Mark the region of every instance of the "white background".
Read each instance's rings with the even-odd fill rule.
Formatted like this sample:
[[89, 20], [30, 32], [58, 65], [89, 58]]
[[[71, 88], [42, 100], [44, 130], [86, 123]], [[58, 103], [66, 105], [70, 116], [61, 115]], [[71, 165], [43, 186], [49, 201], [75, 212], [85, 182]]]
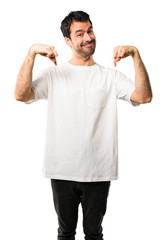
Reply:
[[[25, 1], [21, 0], [6, 1], [0, 4], [0, 22], [1, 26], [0, 49], [1, 88], [0, 101], [0, 201], [0, 238], [4, 240], [14, 239], [19, 240], [26, 240], [31, 239], [46, 240], [57, 239], [57, 233], [58, 223], [52, 200], [52, 194], [49, 180], [41, 176], [45, 138], [47, 101], [42, 100], [30, 105], [26, 105], [14, 99], [14, 91], [17, 75], [21, 65], [32, 43], [42, 43], [54, 45], [59, 55], [57, 59], [59, 64], [71, 58], [71, 51], [65, 43], [60, 30], [60, 24], [64, 17], [72, 10], [83, 10], [90, 14], [97, 40], [97, 47], [94, 57], [95, 61], [107, 67], [114, 68], [113, 61], [113, 48], [118, 45], [133, 45], [138, 48], [149, 74], [153, 91], [153, 99], [151, 103], [142, 105], [138, 107], [133, 107], [128, 103], [120, 100], [118, 102], [119, 138], [119, 180], [112, 182], [108, 203], [108, 208], [103, 222], [104, 238], [111, 240], [121, 239], [126, 240], [143, 240], [160, 240], [159, 224], [160, 220], [160, 175], [160, 146], [159, 142], [160, 130], [160, 119], [159, 108], [160, 104], [159, 49], [160, 38], [159, 31], [159, 24], [160, 20], [158, 0], [146, 1], [135, 0], [91, 1], [87, 0], [75, 1], [32, 0]], [[134, 80], [134, 70], [132, 58], [130, 57], [119, 62], [117, 68], [129, 77]], [[37, 56], [34, 69], [35, 72], [53, 63], [41, 56]], [[77, 240], [84, 239], [82, 224], [82, 210], [80, 204], [77, 232]]]

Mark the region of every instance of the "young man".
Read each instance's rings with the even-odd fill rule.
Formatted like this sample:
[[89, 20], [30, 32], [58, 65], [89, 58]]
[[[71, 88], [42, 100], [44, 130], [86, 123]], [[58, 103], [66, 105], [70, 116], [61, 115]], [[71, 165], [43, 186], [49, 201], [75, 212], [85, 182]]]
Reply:
[[[58, 219], [59, 224], [58, 233], [58, 239], [64, 240], [75, 239], [77, 221], [78, 217], [78, 207], [81, 202], [83, 213], [83, 228], [86, 240], [103, 240], [102, 225], [102, 221], [106, 211], [107, 199], [110, 185], [110, 181], [114, 180], [118, 178], [118, 173], [117, 164], [118, 160], [117, 137], [117, 111], [116, 101], [118, 98], [128, 101], [134, 106], [142, 103], [147, 103], [151, 101], [152, 93], [148, 75], [137, 48], [132, 46], [119, 46], [114, 49], [114, 65], [123, 58], [130, 56], [133, 58], [135, 70], [135, 84], [119, 71], [110, 69], [103, 67], [94, 61], [93, 56], [96, 45], [96, 39], [93, 29], [92, 23], [87, 13], [80, 11], [76, 11], [69, 14], [61, 23], [61, 29], [67, 44], [72, 50], [73, 55], [70, 61], [57, 66], [56, 59], [58, 55], [54, 47], [41, 44], [36, 44], [32, 45], [18, 75], [15, 92], [15, 96], [17, 100], [27, 103], [35, 102], [40, 99], [48, 99], [48, 116], [47, 139], [43, 172], [45, 177], [50, 178], [53, 192], [54, 204]], [[37, 54], [47, 57], [56, 65], [45, 70], [32, 82], [32, 71], [35, 58]]]

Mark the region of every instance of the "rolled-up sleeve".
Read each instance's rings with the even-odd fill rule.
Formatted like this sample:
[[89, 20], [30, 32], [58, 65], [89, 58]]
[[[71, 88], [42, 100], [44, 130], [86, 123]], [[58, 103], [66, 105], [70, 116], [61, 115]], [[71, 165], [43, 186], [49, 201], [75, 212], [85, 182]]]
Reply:
[[124, 74], [117, 70], [115, 72], [115, 77], [116, 91], [116, 95], [117, 99], [121, 99], [127, 101], [133, 105], [134, 106], [139, 106], [140, 104], [136, 102], [131, 101], [131, 96], [133, 92], [135, 89], [135, 83]]
[[51, 69], [47, 68], [45, 69], [38, 74], [38, 75], [34, 77], [32, 84], [32, 89], [34, 93], [35, 97], [34, 99], [27, 101], [24, 103], [29, 104], [35, 102], [41, 99], [43, 99], [47, 100], [48, 98], [48, 85], [50, 78], [50, 70]]

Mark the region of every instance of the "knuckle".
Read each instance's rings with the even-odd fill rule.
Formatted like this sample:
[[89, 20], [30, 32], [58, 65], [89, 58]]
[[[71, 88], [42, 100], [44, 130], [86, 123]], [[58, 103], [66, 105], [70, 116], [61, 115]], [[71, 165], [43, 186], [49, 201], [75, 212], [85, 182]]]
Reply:
[[46, 48], [47, 53], [48, 52], [50, 52], [50, 47], [48, 45]]
[[53, 52], [55, 48], [54, 46], [50, 46], [50, 48]]

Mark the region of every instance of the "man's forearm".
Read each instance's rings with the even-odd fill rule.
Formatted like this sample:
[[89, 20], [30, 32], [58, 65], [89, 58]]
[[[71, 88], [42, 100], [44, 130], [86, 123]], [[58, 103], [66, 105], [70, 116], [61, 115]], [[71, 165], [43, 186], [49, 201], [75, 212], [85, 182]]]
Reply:
[[32, 85], [32, 72], [34, 64], [34, 62], [36, 54], [34, 54], [30, 49], [28, 53], [28, 54], [20, 69], [17, 79], [15, 91], [15, 96], [16, 100], [24, 101], [27, 100], [28, 96], [30, 93]]
[[34, 64], [35, 56], [38, 54], [43, 55], [41, 56], [47, 57], [56, 65], [57, 65], [56, 56], [57, 58], [58, 54], [55, 49], [54, 46], [50, 46], [43, 44], [34, 44], [30, 49], [26, 58], [20, 70], [18, 75], [17, 80], [15, 91], [15, 98], [18, 100], [22, 101], [26, 101], [34, 98], [34, 93], [31, 87], [32, 87], [32, 72]]
[[123, 58], [125, 58], [129, 56], [132, 56], [134, 62], [135, 74], [135, 90], [132, 94], [131, 96], [131, 100], [140, 103], [147, 103], [151, 101], [152, 97], [152, 92], [149, 77], [147, 71], [141, 58], [139, 52], [137, 48], [133, 46], [118, 46], [114, 48], [113, 58], [114, 56], [114, 64], [116, 68], [116, 63], [120, 61]]
[[[152, 98], [152, 92], [149, 77], [147, 71], [139, 53], [139, 52], [135, 47], [135, 49], [134, 53], [132, 57], [133, 57], [135, 72], [135, 94], [134, 92], [131, 98], [138, 98], [141, 103], [150, 102]], [[131, 99], [133, 100], [135, 99]]]

